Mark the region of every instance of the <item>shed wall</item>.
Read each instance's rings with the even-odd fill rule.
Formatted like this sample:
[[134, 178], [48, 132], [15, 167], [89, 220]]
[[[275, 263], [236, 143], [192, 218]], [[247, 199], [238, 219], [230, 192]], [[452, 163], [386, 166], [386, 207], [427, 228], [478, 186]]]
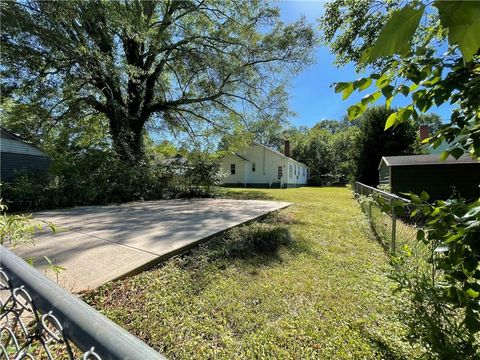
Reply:
[[480, 197], [480, 163], [478, 164], [431, 165], [401, 166], [391, 167], [391, 183], [392, 191], [396, 193], [405, 192], [413, 192], [418, 194], [425, 190], [430, 195], [431, 199], [446, 199], [451, 195], [454, 188], [459, 192], [461, 196], [467, 199], [474, 199]]

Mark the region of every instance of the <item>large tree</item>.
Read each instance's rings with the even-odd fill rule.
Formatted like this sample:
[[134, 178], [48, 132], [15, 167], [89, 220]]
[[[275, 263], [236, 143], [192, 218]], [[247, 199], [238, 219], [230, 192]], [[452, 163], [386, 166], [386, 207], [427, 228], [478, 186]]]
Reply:
[[412, 123], [408, 122], [401, 124], [394, 129], [389, 129], [384, 131], [385, 124], [388, 118], [395, 111], [384, 107], [378, 106], [366, 110], [363, 114], [360, 119], [359, 131], [354, 144], [355, 152], [355, 158], [354, 175], [355, 179], [368, 185], [375, 186], [379, 184], [378, 167], [380, 161], [383, 156], [408, 155], [414, 153], [416, 138], [416, 130]]
[[268, 95], [285, 80], [285, 75], [296, 71], [309, 61], [315, 38], [313, 30], [302, 20], [287, 26], [279, 22], [279, 10], [263, 1], [213, 1], [203, 0], [181, 1], [25, 1], [1, 2], [2, 30], [2, 93], [17, 102], [44, 108], [46, 114], [42, 121], [54, 124], [73, 113], [79, 117], [92, 112], [101, 114], [107, 123], [115, 149], [123, 159], [135, 161], [142, 157], [144, 132], [147, 125], [186, 131], [192, 135], [198, 127], [222, 127], [227, 113], [242, 117], [244, 107], [255, 108], [258, 114], [266, 113], [273, 106]]

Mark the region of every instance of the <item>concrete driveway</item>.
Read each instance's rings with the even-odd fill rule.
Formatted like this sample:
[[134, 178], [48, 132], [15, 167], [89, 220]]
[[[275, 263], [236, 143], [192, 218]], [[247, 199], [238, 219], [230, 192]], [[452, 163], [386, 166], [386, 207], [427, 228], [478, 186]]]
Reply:
[[[207, 199], [195, 199], [191, 200], [169, 200], [129, 203], [120, 205], [77, 207], [72, 209], [38, 212], [33, 214], [35, 219], [49, 220], [61, 229], [58, 233], [44, 232], [36, 236], [34, 247], [21, 246], [11, 249], [23, 258], [35, 258], [35, 265], [69, 291], [78, 292], [93, 289], [107, 282], [140, 272], [174, 255], [184, 251], [206, 238], [240, 224], [260, 217], [270, 212], [287, 207], [289, 203], [272, 201], [252, 200]], [[58, 265], [67, 269], [57, 274], [46, 268], [45, 255]]]

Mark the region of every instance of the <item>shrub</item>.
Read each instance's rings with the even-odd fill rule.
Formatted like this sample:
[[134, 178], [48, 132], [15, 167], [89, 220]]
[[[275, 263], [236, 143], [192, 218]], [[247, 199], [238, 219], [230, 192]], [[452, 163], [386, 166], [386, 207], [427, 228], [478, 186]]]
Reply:
[[[410, 193], [409, 216], [422, 219], [417, 224], [417, 244], [405, 246], [400, 254], [392, 259], [395, 270], [391, 276], [396, 282], [399, 290], [409, 294], [413, 306], [404, 310], [405, 318], [411, 327], [414, 340], [421, 340], [429, 345], [432, 352], [445, 359], [464, 359], [477, 358], [480, 348], [480, 265], [480, 201], [468, 204], [461, 199], [452, 199], [430, 203], [428, 194], [424, 192], [419, 196]], [[405, 211], [405, 206], [398, 203], [395, 208], [401, 213]]]
[[180, 174], [174, 169], [161, 165], [145, 161], [133, 164], [122, 161], [109, 151], [90, 150], [77, 153], [68, 153], [53, 160], [49, 175], [41, 177], [30, 174], [25, 174], [16, 178], [13, 182], [5, 184], [3, 188], [3, 196], [12, 211], [38, 210], [42, 209], [86, 205], [97, 205], [142, 200], [151, 200], [180, 197], [205, 196], [210, 196], [212, 192], [211, 186], [219, 183], [219, 166], [213, 159], [198, 155], [185, 170]]

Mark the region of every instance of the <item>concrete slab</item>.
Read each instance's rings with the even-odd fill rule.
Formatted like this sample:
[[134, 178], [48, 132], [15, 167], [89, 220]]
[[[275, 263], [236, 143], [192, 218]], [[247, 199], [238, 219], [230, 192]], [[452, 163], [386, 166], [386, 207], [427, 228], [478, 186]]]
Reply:
[[34, 247], [18, 247], [11, 250], [24, 258], [35, 258], [35, 266], [45, 270], [47, 263], [42, 257], [47, 256], [58, 265], [67, 269], [58, 274], [46, 269], [46, 275], [58, 281], [61, 286], [73, 292], [78, 292], [93, 289], [109, 281], [137, 273], [187, 249], [206, 238], [240, 224], [260, 217], [270, 212], [287, 207], [289, 203], [272, 201], [252, 200], [207, 199], [195, 199], [191, 200], [169, 200], [129, 203], [116, 206], [92, 206], [34, 213], [34, 218], [50, 221], [62, 230], [54, 235], [48, 232], [44, 232], [36, 236]]

